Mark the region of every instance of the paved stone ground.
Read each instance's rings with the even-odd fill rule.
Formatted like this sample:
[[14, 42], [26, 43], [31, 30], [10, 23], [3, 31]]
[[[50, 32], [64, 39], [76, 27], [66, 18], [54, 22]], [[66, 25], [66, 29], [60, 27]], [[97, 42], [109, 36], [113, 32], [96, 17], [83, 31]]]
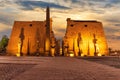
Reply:
[[35, 65], [29, 64], [17, 64], [11, 63], [13, 64], [9, 63], [3, 63], [1, 64], [0, 65], [0, 80], [9, 80], [15, 76], [19, 75], [19, 74], [24, 72], [29, 69], [33, 66]]
[[[65, 57], [18, 57], [20, 58], [14, 57], [0, 57], [0, 70], [4, 68], [4, 70], [0, 71], [0, 80], [116, 80], [120, 80], [120, 69], [101, 64], [94, 62], [89, 61], [81, 59]], [[3, 75], [4, 74], [2, 73], [6, 74], [6, 76], [11, 74], [13, 76], [6, 78], [4, 77], [1, 79], [1, 75]], [[12, 71], [16, 73], [14, 74], [10, 73], [13, 72]], [[5, 73], [3, 72], [7, 72], [8, 73]], [[10, 72], [8, 71], [11, 70]], [[22, 71], [21, 69], [22, 67]]]
[[103, 56], [105, 57], [80, 57], [78, 58], [82, 59], [94, 62], [99, 63], [105, 65], [111, 66], [112, 67], [119, 68], [120, 70], [120, 56], [107, 56], [109, 57]]

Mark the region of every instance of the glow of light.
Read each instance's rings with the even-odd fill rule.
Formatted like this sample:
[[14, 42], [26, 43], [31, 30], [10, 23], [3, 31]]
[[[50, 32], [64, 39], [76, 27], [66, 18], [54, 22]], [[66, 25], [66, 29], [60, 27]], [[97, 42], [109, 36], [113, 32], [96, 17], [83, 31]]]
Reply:
[[82, 57], [84, 57], [84, 54], [81, 54]]
[[46, 45], [45, 43], [46, 49], [46, 51], [49, 51], [50, 46], [50, 42], [48, 38], [46, 40]]
[[117, 52], [113, 53], [116, 54], [117, 54]]
[[20, 54], [18, 53], [15, 55], [18, 57], [20, 57]]
[[102, 56], [99, 52], [98, 55], [98, 56]]
[[54, 56], [55, 50], [55, 48], [51, 48], [51, 56]]
[[74, 57], [74, 54], [70, 54], [70, 57]]

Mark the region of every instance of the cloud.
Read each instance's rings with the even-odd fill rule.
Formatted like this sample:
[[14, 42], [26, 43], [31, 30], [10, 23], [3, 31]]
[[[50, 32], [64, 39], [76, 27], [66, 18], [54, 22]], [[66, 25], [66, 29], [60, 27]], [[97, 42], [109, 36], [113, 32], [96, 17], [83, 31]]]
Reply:
[[69, 9], [69, 8], [64, 6], [58, 5], [54, 3], [45, 2], [41, 1], [16, 1], [15, 3], [21, 6], [22, 6], [21, 9], [26, 10], [32, 10], [37, 7], [46, 8], [46, 6], [49, 6], [53, 8], [65, 9]]
[[115, 32], [119, 32], [119, 29], [108, 27], [106, 27], [104, 28], [106, 32], [110, 32], [114, 33]]
[[118, 3], [116, 4], [120, 3], [120, 0], [109, 0], [110, 2], [115, 4]]
[[105, 30], [107, 39], [120, 39], [120, 29], [113, 28], [107, 27], [105, 27], [104, 30]]
[[[111, 9], [108, 9], [108, 10], [103, 17], [104, 20], [112, 23], [120, 23], [119, 14], [120, 14], [120, 10], [115, 8]], [[116, 9], [116, 11], [113, 10]]]
[[61, 28], [56, 30], [59, 32], [63, 32], [67, 31], [63, 28]]
[[0, 32], [5, 30], [11, 28], [10, 26], [2, 23], [0, 23]]
[[120, 20], [110, 17], [111, 18], [106, 19], [106, 21], [116, 23], [120, 23]]
[[55, 33], [56, 38], [58, 39], [62, 39], [64, 37], [66, 30], [64, 27], [59, 27], [61, 28], [53, 28]]
[[120, 24], [114, 24], [114, 25], [119, 27], [120, 25]]
[[107, 35], [107, 39], [110, 39], [115, 40], [113, 39], [117, 40], [120, 40], [120, 35]]
[[119, 44], [120, 46], [120, 41], [115, 39], [110, 39], [109, 41], [108, 39], [108, 44], [109, 42], [108, 47], [109, 47], [113, 49], [114, 50], [120, 50]]
[[4, 7], [12, 2], [8, 0], [1, 0], [0, 3], [0, 7]]
[[3, 16], [0, 16], [0, 23], [2, 23], [8, 25], [12, 25], [12, 24], [14, 21], [16, 16], [8, 13], [0, 12], [0, 14]]
[[0, 31], [0, 41], [3, 35], [7, 35], [9, 39], [11, 31], [11, 30], [9, 27], [8, 29], [6, 29], [2, 31]]

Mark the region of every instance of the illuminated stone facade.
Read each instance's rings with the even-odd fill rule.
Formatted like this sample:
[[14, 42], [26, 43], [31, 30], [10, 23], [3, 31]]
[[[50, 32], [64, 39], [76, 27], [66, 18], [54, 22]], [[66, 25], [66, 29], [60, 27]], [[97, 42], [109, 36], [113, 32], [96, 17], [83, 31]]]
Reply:
[[22, 56], [27, 55], [36, 55], [49, 56], [53, 56], [55, 55], [56, 47], [56, 40], [54, 36], [54, 32], [52, 30], [52, 19], [50, 19], [49, 7], [47, 7], [46, 14], [46, 21], [15, 21], [14, 24], [10, 38], [7, 48], [7, 51], [8, 55], [21, 55], [19, 56], [24, 55]]
[[108, 55], [108, 48], [106, 40], [103, 29], [102, 23], [97, 21], [89, 21], [71, 20], [69, 17], [67, 20], [67, 26], [65, 35], [62, 42], [62, 49], [60, 49], [60, 41], [55, 39], [54, 33], [52, 30], [52, 19], [50, 19], [50, 14], [49, 7], [47, 7], [46, 12], [46, 20], [44, 21], [15, 21], [13, 27], [12, 31], [7, 48], [7, 51], [8, 55], [24, 56], [25, 55], [35, 55], [48, 56], [52, 56], [61, 55], [61, 53], [60, 54], [61, 50], [63, 54], [62, 55], [67, 56], [97, 56]]
[[108, 55], [108, 48], [106, 40], [103, 29], [102, 23], [97, 21], [89, 21], [71, 20], [69, 17], [67, 20], [67, 26], [66, 33], [63, 40], [63, 44], [62, 49], [63, 47], [63, 52], [64, 56], [103, 56]]

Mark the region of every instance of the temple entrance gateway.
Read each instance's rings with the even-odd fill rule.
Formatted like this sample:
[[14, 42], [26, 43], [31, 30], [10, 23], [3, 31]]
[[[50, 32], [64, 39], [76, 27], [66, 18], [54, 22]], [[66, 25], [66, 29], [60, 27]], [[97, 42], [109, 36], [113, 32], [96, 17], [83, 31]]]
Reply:
[[[75, 56], [103, 56], [108, 55], [108, 48], [106, 40], [103, 29], [102, 23], [94, 20], [84, 20], [86, 21], [80, 20], [72, 20], [69, 18], [67, 18], [67, 26], [65, 35], [63, 39], [62, 40], [62, 45], [60, 48], [60, 40], [57, 40], [55, 37], [54, 32], [52, 29], [52, 18], [50, 18], [50, 10], [48, 6], [46, 9], [46, 20], [44, 21], [15, 21], [13, 27], [10, 38], [8, 43], [7, 50], [8, 55], [25, 56], [32, 56], [30, 55], [39, 56], [60, 56], [58, 55], [74, 57]], [[62, 53], [60, 52], [61, 50], [62, 52]]]
[[[81, 20], [71, 20], [69, 17], [67, 20], [67, 26], [65, 35], [63, 39], [63, 53], [65, 56], [69, 56], [67, 55], [69, 54], [73, 55], [70, 53], [72, 52], [74, 56], [103, 56], [108, 55], [108, 48], [106, 39], [104, 33], [102, 23], [97, 21], [89, 20], [90, 21], [86, 20], [85, 21]], [[65, 46], [67, 45], [68, 47]]]

